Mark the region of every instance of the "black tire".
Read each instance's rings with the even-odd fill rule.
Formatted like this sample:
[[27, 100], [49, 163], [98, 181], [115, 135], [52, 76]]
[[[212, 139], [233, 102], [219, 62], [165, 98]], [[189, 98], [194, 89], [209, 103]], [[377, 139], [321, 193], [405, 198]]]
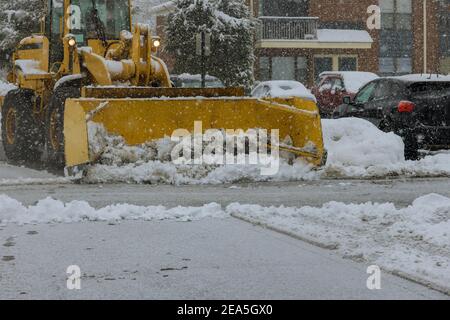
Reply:
[[34, 91], [26, 89], [17, 89], [9, 92], [5, 98], [2, 110], [2, 139], [5, 152], [8, 161], [15, 163], [19, 162], [32, 163], [39, 162], [42, 156], [44, 144], [44, 136], [42, 128], [42, 122], [36, 118], [33, 113], [33, 107], [35, 96]]
[[393, 121], [389, 118], [384, 118], [379, 125], [379, 129], [386, 133], [390, 132], [394, 132], [396, 134], [401, 136], [405, 146], [404, 154], [406, 160], [419, 160], [419, 146], [416, 138], [414, 134], [409, 130], [405, 133], [399, 134], [398, 130]]
[[387, 118], [384, 118], [380, 123], [378, 128], [382, 131], [387, 133], [392, 132], [394, 131], [394, 127], [391, 120]]
[[405, 146], [405, 159], [408, 160], [417, 160], [420, 158], [419, 153], [419, 146], [417, 140], [415, 136], [412, 132], [408, 132], [403, 138], [403, 139]]
[[80, 88], [76, 87], [61, 87], [54, 92], [47, 109], [45, 127], [45, 134], [47, 157], [47, 165], [55, 169], [63, 169], [65, 166], [64, 133], [64, 112], [66, 99], [73, 98], [80, 98]]

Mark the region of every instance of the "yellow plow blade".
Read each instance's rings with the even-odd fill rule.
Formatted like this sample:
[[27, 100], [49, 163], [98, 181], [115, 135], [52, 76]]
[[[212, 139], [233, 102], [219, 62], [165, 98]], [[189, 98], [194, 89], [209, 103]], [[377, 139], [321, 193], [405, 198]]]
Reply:
[[[280, 145], [280, 150], [293, 153], [303, 158], [314, 166], [319, 166], [323, 164], [325, 153], [323, 142], [321, 121], [317, 107], [314, 102], [296, 98], [265, 100], [240, 97], [229, 97], [225, 98], [180, 98], [168, 99], [152, 98], [148, 99], [130, 98], [120, 98], [112, 99], [92, 98], [70, 99], [66, 101], [64, 127], [66, 166], [72, 167], [93, 162], [89, 152], [88, 132], [87, 125], [88, 120], [103, 125], [109, 134], [122, 136], [128, 145], [139, 145], [152, 140], [170, 137], [175, 130], [182, 129], [194, 132], [194, 122], [201, 121], [203, 131], [210, 129], [220, 129], [245, 130], [254, 129], [279, 130], [280, 142], [289, 135], [293, 144], [285, 145]], [[312, 151], [306, 147], [312, 145], [316, 148]]]

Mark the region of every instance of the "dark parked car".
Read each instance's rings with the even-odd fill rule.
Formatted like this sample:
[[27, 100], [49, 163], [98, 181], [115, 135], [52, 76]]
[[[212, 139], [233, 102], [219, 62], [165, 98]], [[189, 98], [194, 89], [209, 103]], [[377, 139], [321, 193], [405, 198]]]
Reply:
[[345, 97], [344, 104], [339, 107], [335, 113], [334, 117], [357, 117], [367, 119], [376, 125], [382, 130], [388, 132], [392, 131], [402, 137], [405, 143], [405, 157], [412, 160], [418, 158], [420, 149], [433, 150], [450, 148], [450, 76], [426, 75], [410, 75], [401, 77], [383, 78], [372, 81], [360, 89], [355, 98]]

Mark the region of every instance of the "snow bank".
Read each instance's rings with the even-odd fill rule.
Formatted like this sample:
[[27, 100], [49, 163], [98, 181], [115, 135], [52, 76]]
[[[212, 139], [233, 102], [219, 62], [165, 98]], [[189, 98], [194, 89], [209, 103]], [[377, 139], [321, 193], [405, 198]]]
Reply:
[[136, 220], [147, 220], [145, 221], [157, 220], [192, 221], [208, 217], [223, 218], [227, 214], [221, 209], [220, 205], [214, 203], [206, 205], [202, 207], [178, 207], [170, 209], [162, 206], [154, 206], [144, 207], [127, 204], [120, 204], [108, 206], [97, 210], [84, 201], [73, 201], [69, 203], [64, 203], [60, 201], [49, 198], [40, 201], [35, 205], [27, 207], [23, 205], [19, 202], [5, 195], [0, 195], [0, 223], [4, 225], [10, 223], [20, 224], [51, 223], [67, 223], [89, 221], [105, 221]]
[[127, 146], [121, 137], [111, 137], [105, 132], [98, 128], [90, 132], [91, 149], [100, 158], [100, 163], [88, 168], [84, 182], [91, 183], [125, 182], [132, 183], [148, 183], [155, 184], [162, 183], [177, 184], [214, 184], [248, 182], [312, 180], [334, 178], [379, 178], [389, 176], [423, 177], [438, 176], [450, 176], [450, 152], [428, 156], [420, 161], [404, 161], [404, 145], [402, 139], [393, 133], [385, 133], [379, 130], [371, 123], [361, 119], [349, 118], [334, 120], [322, 120], [325, 146], [329, 153], [326, 166], [318, 170], [314, 170], [302, 161], [298, 159], [293, 165], [289, 165], [284, 159], [280, 159], [280, 168], [278, 174], [271, 176], [261, 176], [261, 167], [253, 165], [231, 165], [223, 166], [201, 165], [176, 165], [170, 161], [170, 154], [174, 145], [168, 138], [133, 147]]
[[329, 202], [320, 207], [264, 207], [257, 205], [243, 205], [235, 203], [223, 208], [219, 204], [213, 203], [198, 207], [185, 207], [167, 208], [163, 206], [138, 206], [127, 204], [118, 204], [96, 209], [83, 201], [74, 201], [67, 203], [48, 198], [28, 207], [5, 195], [0, 195], [0, 224], [68, 223], [94, 221], [114, 222], [124, 220], [134, 220], [157, 221], [163, 220], [180, 221], [192, 221], [208, 218], [226, 218], [232, 216], [243, 219], [285, 232], [314, 243], [337, 250], [343, 257], [378, 265], [390, 271], [400, 273], [421, 282], [429, 284], [436, 288], [450, 293], [450, 199], [436, 194], [432, 194], [417, 199], [409, 207], [397, 209], [392, 203], [382, 203], [346, 204], [338, 202]]
[[335, 120], [322, 120], [325, 145], [329, 153], [327, 164], [321, 172], [321, 178], [331, 178], [335, 177], [348, 178], [380, 178], [390, 176], [423, 177], [444, 176], [450, 176], [450, 153], [443, 153], [431, 155], [417, 161], [405, 161], [404, 154], [404, 144], [401, 138], [393, 133], [386, 133], [381, 131], [371, 123], [365, 120], [356, 118], [344, 118]]
[[275, 179], [279, 181], [305, 179], [315, 179], [316, 173], [312, 172], [310, 166], [301, 161], [290, 165], [281, 158], [280, 169], [276, 176], [261, 176], [261, 165], [232, 165], [224, 166], [204, 164], [198, 165], [188, 165], [174, 164], [171, 160], [171, 153], [176, 143], [172, 142], [168, 137], [156, 141], [152, 141], [139, 146], [127, 146], [122, 137], [108, 135], [103, 126], [89, 122], [88, 129], [91, 153], [96, 155], [99, 163], [87, 169], [84, 183], [107, 183], [116, 182], [181, 185], [186, 184], [214, 184], [231, 183], [247, 181], [270, 181]]
[[344, 257], [358, 261], [362, 261], [378, 265], [391, 272], [398, 273], [425, 284], [430, 284], [435, 288], [450, 293], [450, 199], [436, 194], [432, 194], [417, 199], [407, 208], [397, 209], [390, 203], [345, 204], [337, 202], [330, 202], [320, 208], [306, 207], [298, 208], [272, 207], [268, 208], [255, 205], [247, 205], [233, 204], [226, 208], [227, 213], [232, 215], [295, 235], [301, 238], [328, 248], [335, 248]]
[[0, 81], [0, 96], [6, 96], [7, 93], [11, 90], [17, 89], [15, 88], [17, 87], [12, 84], [4, 82], [1, 79]]
[[404, 161], [404, 144], [401, 138], [393, 133], [385, 133], [381, 131], [371, 123], [365, 120], [356, 118], [344, 118], [335, 120], [322, 120], [324, 136], [324, 142], [328, 152], [328, 165], [350, 166], [356, 166], [365, 168], [376, 165], [387, 165], [397, 163]]

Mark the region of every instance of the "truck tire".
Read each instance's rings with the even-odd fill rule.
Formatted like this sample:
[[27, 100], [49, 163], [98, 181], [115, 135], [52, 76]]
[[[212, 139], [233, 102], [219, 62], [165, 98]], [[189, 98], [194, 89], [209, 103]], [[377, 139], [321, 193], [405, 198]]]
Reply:
[[403, 139], [405, 146], [405, 159], [408, 160], [418, 160], [419, 158], [419, 146], [416, 137], [411, 133], [407, 133]]
[[66, 99], [73, 98], [80, 98], [80, 88], [66, 86], [57, 89], [53, 94], [49, 103], [47, 110], [45, 128], [45, 134], [47, 157], [47, 165], [55, 169], [63, 169], [65, 166], [64, 133], [64, 112]]
[[22, 162], [27, 163], [34, 163], [40, 161], [43, 152], [44, 140], [41, 121], [35, 118], [33, 112], [33, 107], [35, 96], [34, 91], [25, 89], [17, 89], [9, 92], [5, 98], [2, 110], [2, 139], [5, 152], [7, 159], [14, 163]]

